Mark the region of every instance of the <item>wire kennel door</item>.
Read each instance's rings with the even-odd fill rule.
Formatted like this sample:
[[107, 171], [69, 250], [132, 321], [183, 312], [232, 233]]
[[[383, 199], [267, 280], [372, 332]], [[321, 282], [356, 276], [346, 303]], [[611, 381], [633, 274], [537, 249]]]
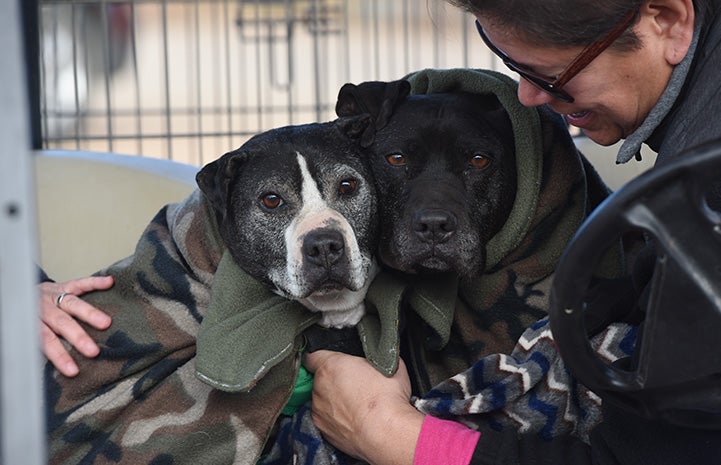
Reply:
[[343, 83], [398, 79], [409, 72], [429, 67], [490, 67], [496, 64], [477, 37], [470, 18], [441, 0], [300, 0], [132, 1], [43, 0], [40, 7], [41, 109], [43, 147], [119, 152], [161, 158], [202, 165], [235, 148], [257, 132], [280, 126], [333, 119], [336, 95]]

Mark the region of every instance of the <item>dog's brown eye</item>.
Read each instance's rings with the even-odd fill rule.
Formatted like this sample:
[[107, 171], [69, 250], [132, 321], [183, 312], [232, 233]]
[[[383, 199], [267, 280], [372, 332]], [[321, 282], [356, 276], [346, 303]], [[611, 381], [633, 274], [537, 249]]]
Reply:
[[480, 154], [476, 154], [470, 159], [470, 163], [472, 167], [477, 168], [484, 168], [488, 166], [492, 160], [488, 157]]
[[390, 165], [395, 166], [401, 166], [405, 165], [407, 161], [405, 156], [403, 154], [399, 153], [394, 153], [387, 156], [386, 159]]
[[276, 194], [270, 193], [265, 195], [260, 199], [262, 204], [269, 209], [274, 209], [278, 207], [283, 204], [283, 198]]
[[356, 190], [357, 182], [355, 179], [347, 179], [340, 182], [339, 186], [338, 191], [340, 195], [347, 195], [351, 194]]

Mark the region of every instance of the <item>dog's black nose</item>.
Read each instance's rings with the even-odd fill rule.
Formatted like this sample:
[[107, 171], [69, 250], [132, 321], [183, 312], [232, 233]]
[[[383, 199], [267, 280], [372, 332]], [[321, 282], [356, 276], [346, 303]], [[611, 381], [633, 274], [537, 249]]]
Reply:
[[324, 229], [309, 232], [304, 238], [302, 250], [304, 255], [309, 262], [328, 269], [339, 261], [344, 254], [344, 240], [342, 235], [338, 230]]
[[424, 242], [435, 243], [442, 243], [446, 241], [456, 232], [458, 223], [456, 216], [452, 213], [446, 210], [440, 209], [426, 209], [415, 212], [413, 219], [413, 230], [418, 237]]

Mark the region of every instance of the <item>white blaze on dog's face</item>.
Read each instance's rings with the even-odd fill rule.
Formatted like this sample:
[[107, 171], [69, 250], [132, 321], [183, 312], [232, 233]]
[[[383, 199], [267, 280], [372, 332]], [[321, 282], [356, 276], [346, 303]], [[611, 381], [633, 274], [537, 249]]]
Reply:
[[[324, 312], [323, 324], [327, 326], [343, 326], [355, 324], [363, 314], [363, 300], [368, 287], [377, 272], [377, 268], [369, 255], [361, 252], [354, 230], [344, 215], [330, 205], [326, 198], [335, 194], [336, 185], [323, 186], [311, 175], [305, 157], [297, 152], [297, 161], [302, 180], [300, 198], [302, 206], [285, 230], [286, 266], [270, 270], [269, 276], [281, 293], [299, 299], [311, 310]], [[310, 275], [315, 273], [323, 273], [327, 281], [318, 286], [322, 279]], [[359, 203], [367, 203], [371, 199], [359, 199]]]

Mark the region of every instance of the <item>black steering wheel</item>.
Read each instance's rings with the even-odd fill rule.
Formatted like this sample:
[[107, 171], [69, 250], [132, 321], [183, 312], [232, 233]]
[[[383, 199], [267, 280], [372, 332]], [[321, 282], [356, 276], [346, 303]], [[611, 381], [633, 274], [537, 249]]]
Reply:
[[[608, 197], [593, 213], [577, 232], [565, 251], [558, 265], [551, 293], [550, 318], [551, 328], [561, 356], [574, 376], [603, 399], [647, 418], [663, 419], [673, 424], [694, 427], [721, 427], [721, 213], [708, 205], [705, 194], [721, 185], [721, 140], [694, 149], [638, 177]], [[639, 328], [632, 361], [629, 368], [603, 362], [591, 347], [586, 322], [594, 268], [606, 251], [631, 231], [642, 231], [655, 242], [656, 260], [643, 322]], [[595, 306], [593, 312], [604, 312]]]

